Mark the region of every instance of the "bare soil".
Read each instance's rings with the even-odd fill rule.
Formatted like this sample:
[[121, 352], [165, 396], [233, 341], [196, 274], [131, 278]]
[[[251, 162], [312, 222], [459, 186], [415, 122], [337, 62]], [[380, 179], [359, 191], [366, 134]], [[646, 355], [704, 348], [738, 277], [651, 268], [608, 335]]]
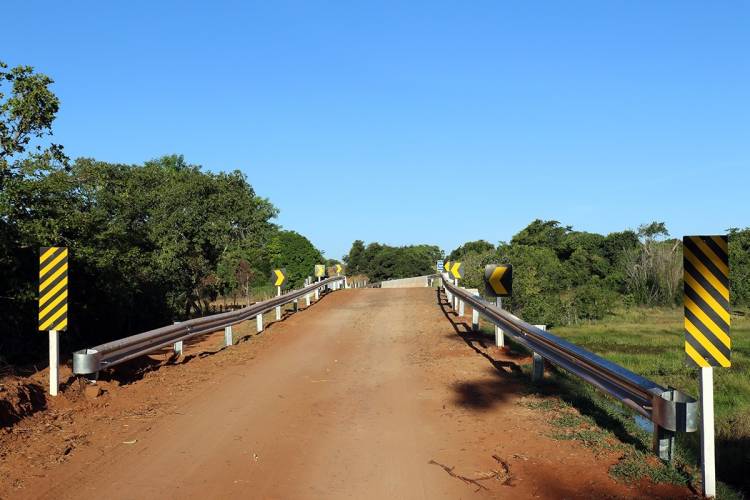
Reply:
[[445, 311], [433, 289], [356, 289], [332, 293], [304, 312], [287, 316], [256, 336], [254, 320], [234, 328], [237, 345], [222, 349], [223, 334], [213, 334], [186, 346], [184, 357], [175, 359], [167, 352], [115, 368], [98, 383], [101, 394], [65, 373], [63, 395], [49, 399], [37, 389], [29, 389], [26, 406], [19, 402], [25, 386], [45, 387], [45, 372], [28, 379], [5, 378], [0, 385], [15, 398], [0, 429], [0, 498], [516, 498], [684, 498], [692, 495], [686, 488], [646, 483], [627, 485], [612, 480], [607, 469], [618, 460], [617, 454], [598, 454], [577, 442], [552, 440], [546, 414], [518, 403], [529, 393], [528, 381], [517, 373], [527, 359], [512, 357], [469, 332], [465, 320]]

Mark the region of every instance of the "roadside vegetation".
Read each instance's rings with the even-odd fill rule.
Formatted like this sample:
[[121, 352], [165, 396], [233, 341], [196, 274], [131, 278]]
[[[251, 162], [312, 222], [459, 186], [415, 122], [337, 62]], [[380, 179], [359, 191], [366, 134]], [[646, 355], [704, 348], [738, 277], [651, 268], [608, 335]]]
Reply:
[[317, 263], [324, 263], [324, 256], [303, 235], [282, 229], [273, 222], [279, 210], [267, 199], [257, 194], [242, 172], [210, 172], [187, 162], [181, 155], [169, 155], [139, 164], [114, 164], [90, 158], [68, 159], [62, 146], [49, 141], [60, 102], [51, 89], [52, 79], [25, 66], [10, 69], [0, 62], [0, 316], [4, 320], [0, 342], [0, 368], [37, 361], [46, 353], [46, 337], [37, 332], [38, 251], [41, 246], [67, 246], [69, 250], [69, 330], [62, 336], [63, 350], [72, 350], [210, 312], [212, 303], [221, 295], [243, 304], [256, 298], [251, 293], [268, 289], [272, 267], [285, 266], [292, 286], [299, 286]]
[[[620, 310], [600, 322], [555, 328], [554, 333], [665, 386], [675, 387], [693, 396], [698, 397], [698, 372], [685, 363], [683, 322], [681, 309], [643, 309]], [[732, 367], [728, 369], [717, 368], [714, 372], [716, 424], [717, 470], [720, 479], [746, 492], [750, 492], [750, 479], [747, 475], [747, 466], [750, 462], [750, 319], [739, 316], [732, 318]], [[696, 464], [700, 461], [700, 437], [698, 432], [678, 435], [678, 446], [687, 462]], [[599, 404], [613, 404], [600, 397]]]
[[[513, 297], [504, 301], [504, 306], [529, 323], [546, 325], [556, 334], [663, 385], [675, 387], [693, 396], [698, 397], [698, 372], [686, 362], [682, 304], [683, 278], [681, 238], [672, 238], [663, 222], [654, 222], [606, 235], [577, 231], [556, 221], [535, 220], [510, 240], [496, 244], [481, 240], [465, 243], [448, 254], [446, 259], [463, 262], [465, 276], [461, 285], [484, 292], [483, 273], [485, 264], [508, 263], [513, 264]], [[717, 416], [717, 468], [719, 479], [726, 482], [721, 494], [732, 497], [732, 488], [750, 493], [747, 471], [750, 463], [750, 319], [747, 315], [750, 304], [750, 229], [729, 228], [730, 296], [732, 308], [732, 368], [715, 370], [715, 401]], [[615, 432], [618, 438], [635, 446], [611, 472], [620, 478], [659, 477], [670, 482], [696, 481], [691, 475], [699, 461], [699, 433], [679, 435], [678, 458], [674, 467], [664, 468], [643, 458], [644, 451], [650, 457], [650, 435], [635, 425], [632, 414], [613, 401], [560, 371], [553, 371], [549, 379], [562, 388], [559, 398], [595, 420], [605, 434]], [[564, 429], [557, 438], [582, 440], [596, 445], [609, 446], [612, 442], [569, 415], [554, 419]]]
[[374, 242], [367, 245], [361, 240], [355, 240], [350, 251], [343, 259], [347, 266], [347, 275], [364, 275], [368, 277], [370, 282], [378, 282], [384, 280], [426, 275], [435, 273], [435, 263], [443, 254], [439, 247], [431, 245], [418, 245], [395, 247]]

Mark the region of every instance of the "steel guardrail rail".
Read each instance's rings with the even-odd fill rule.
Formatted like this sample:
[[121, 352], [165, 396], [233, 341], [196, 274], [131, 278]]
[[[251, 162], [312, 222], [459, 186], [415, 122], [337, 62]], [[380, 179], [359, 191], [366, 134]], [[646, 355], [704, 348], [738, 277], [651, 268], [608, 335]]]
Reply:
[[450, 279], [445, 273], [442, 280], [444, 289], [470, 305], [490, 322], [498, 326], [518, 343], [553, 364], [575, 375], [598, 388], [621, 402], [655, 424], [654, 432], [655, 436], [659, 433], [659, 428], [672, 432], [695, 432], [698, 428], [698, 405], [695, 399], [675, 389], [664, 387], [563, 339], [523, 321], [512, 314], [452, 284]]
[[327, 287], [332, 283], [345, 280], [345, 276], [335, 276], [313, 283], [303, 288], [263, 301], [255, 303], [241, 309], [189, 320], [140, 333], [93, 347], [73, 352], [73, 372], [77, 375], [95, 374], [101, 370], [150, 353], [201, 334], [214, 332], [241, 322], [312, 293], [317, 289]]

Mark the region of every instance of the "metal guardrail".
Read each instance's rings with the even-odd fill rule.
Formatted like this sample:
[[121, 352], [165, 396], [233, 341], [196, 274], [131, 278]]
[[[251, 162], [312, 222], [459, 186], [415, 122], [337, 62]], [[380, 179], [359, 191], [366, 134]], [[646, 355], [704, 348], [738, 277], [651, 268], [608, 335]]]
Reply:
[[338, 289], [338, 283], [347, 279], [337, 276], [313, 283], [301, 289], [290, 292], [271, 299], [253, 304], [241, 309], [186, 321], [144, 332], [86, 349], [73, 352], [73, 374], [84, 375], [95, 374], [101, 370], [153, 352], [168, 346], [174, 345], [197, 335], [214, 332], [231, 326], [313, 293], [322, 288]]
[[525, 322], [512, 314], [452, 284], [445, 273], [442, 280], [444, 289], [470, 305], [490, 322], [498, 326], [516, 342], [534, 353], [534, 365], [547, 361], [575, 375], [613, 397], [653, 423], [653, 450], [664, 460], [672, 460], [674, 451], [674, 436], [676, 432], [695, 432], [698, 428], [698, 402], [693, 398], [675, 389], [664, 387], [548, 332]]

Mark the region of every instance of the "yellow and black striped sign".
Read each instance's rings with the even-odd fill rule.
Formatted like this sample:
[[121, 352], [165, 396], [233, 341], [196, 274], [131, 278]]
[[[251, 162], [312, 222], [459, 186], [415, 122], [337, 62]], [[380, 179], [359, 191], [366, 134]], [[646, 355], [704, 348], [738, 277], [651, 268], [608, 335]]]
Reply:
[[41, 247], [40, 252], [39, 293], [39, 330], [44, 331], [50, 330], [65, 331], [67, 327], [68, 277], [68, 249], [64, 247]]
[[698, 367], [709, 367], [714, 366], [729, 367], [731, 363], [729, 284], [728, 241], [726, 236], [686, 236], [683, 240], [684, 262], [684, 304], [686, 339], [685, 348], [688, 358]]

